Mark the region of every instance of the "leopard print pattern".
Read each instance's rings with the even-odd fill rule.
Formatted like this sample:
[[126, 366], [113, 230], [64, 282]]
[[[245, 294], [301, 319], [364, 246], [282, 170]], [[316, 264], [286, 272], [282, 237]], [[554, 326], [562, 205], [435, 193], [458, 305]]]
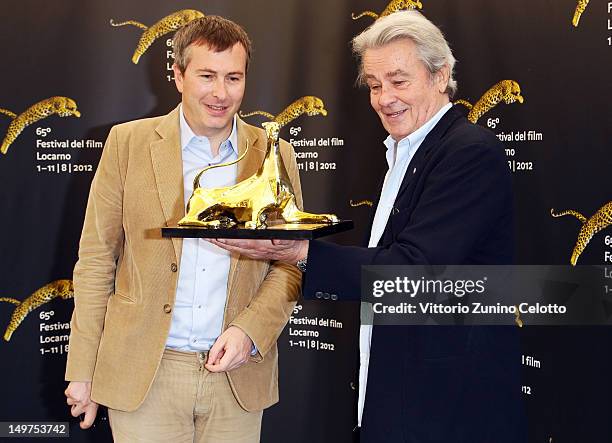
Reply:
[[422, 4], [420, 0], [392, 0], [386, 7], [380, 15], [375, 13], [372, 11], [364, 11], [356, 16], [353, 12], [351, 16], [354, 21], [365, 16], [371, 17], [375, 19], [389, 15], [395, 12], [403, 10], [418, 9], [422, 9]]
[[582, 15], [585, 11], [589, 2], [589, 0], [578, 0], [576, 8], [573, 16], [572, 23], [574, 27], [578, 27], [579, 26], [579, 22]]
[[13, 334], [29, 313], [35, 309], [58, 297], [65, 300], [73, 298], [74, 294], [73, 284], [72, 280], [67, 280], [63, 279], [54, 281], [47, 284], [38, 289], [22, 302], [11, 298], [0, 298], [0, 301], [8, 302], [17, 305], [12, 315], [4, 335], [4, 340], [9, 342]]
[[77, 108], [76, 102], [68, 97], [56, 96], [41, 101], [31, 106], [19, 115], [4, 109], [0, 109], [3, 114], [9, 115], [13, 119], [9, 125], [6, 135], [0, 148], [0, 152], [6, 154], [10, 146], [26, 127], [34, 123], [51, 115], [56, 114], [61, 117], [66, 117], [71, 116], [80, 117], [81, 115]]
[[465, 106], [470, 110], [467, 117], [470, 122], [475, 123], [486, 113], [503, 101], [508, 105], [515, 102], [524, 103], [524, 98], [521, 94], [521, 89], [518, 83], [512, 80], [502, 80], [487, 90], [479, 100], [473, 105], [469, 102], [465, 100], [457, 100], [454, 104], [461, 104]]
[[578, 212], [573, 210], [568, 210], [557, 213], [555, 213], [554, 209], [551, 209], [551, 215], [554, 217], [559, 217], [567, 215], [572, 215], [581, 221], [582, 225], [578, 238], [570, 259], [570, 263], [575, 266], [580, 256], [587, 246], [589, 242], [595, 234], [611, 225], [612, 225], [612, 200], [600, 208], [593, 216], [588, 219], [585, 216]]
[[305, 96], [296, 100], [288, 106], [280, 113], [276, 116], [264, 111], [255, 111], [245, 114], [241, 112], [238, 114], [242, 117], [249, 117], [253, 115], [262, 115], [268, 118], [272, 121], [279, 124], [281, 128], [289, 123], [303, 114], [305, 114], [309, 116], [320, 115], [326, 116], [327, 114], [323, 101], [319, 98], [314, 96]]
[[112, 27], [118, 27], [128, 25], [136, 26], [144, 31], [140, 39], [132, 57], [132, 62], [137, 65], [140, 58], [155, 41], [162, 36], [178, 29], [184, 25], [198, 18], [204, 17], [203, 13], [197, 10], [186, 9], [175, 12], [163, 18], [149, 27], [139, 22], [131, 20], [115, 23], [113, 19], [109, 20]]

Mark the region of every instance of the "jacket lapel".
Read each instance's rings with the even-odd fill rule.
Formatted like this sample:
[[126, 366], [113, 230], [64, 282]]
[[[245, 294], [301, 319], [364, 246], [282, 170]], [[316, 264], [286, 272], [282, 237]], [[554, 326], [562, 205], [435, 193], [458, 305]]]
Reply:
[[424, 140], [409, 164], [396, 198], [396, 202], [400, 198], [403, 192], [407, 189], [413, 178], [420, 172], [423, 161], [427, 158], [428, 154], [433, 148], [437, 146], [439, 141], [449, 128], [457, 119], [463, 117], [454, 104], [444, 115], [429, 133]]
[[[162, 119], [156, 130], [161, 139], [150, 143], [150, 149], [153, 168], [158, 193], [167, 226], [176, 226], [178, 222], [185, 214], [183, 185], [183, 173], [180, 141], [179, 108], [177, 107]], [[172, 238], [177, 260], [180, 260], [182, 248], [182, 239]]]
[[463, 116], [454, 104], [444, 115], [425, 138], [412, 159], [409, 164], [394, 203], [394, 210], [392, 210], [378, 245], [383, 246], [391, 243], [393, 239], [391, 226], [395, 208], [399, 207], [398, 203], [401, 199], [403, 194], [409, 187], [409, 186], [420, 173], [423, 165], [429, 154], [438, 145], [441, 138], [448, 130], [455, 121]]

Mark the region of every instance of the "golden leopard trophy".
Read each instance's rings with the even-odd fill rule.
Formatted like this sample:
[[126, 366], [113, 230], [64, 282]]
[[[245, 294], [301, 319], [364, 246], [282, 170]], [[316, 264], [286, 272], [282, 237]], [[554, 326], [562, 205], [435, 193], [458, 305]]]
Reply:
[[205, 189], [198, 186], [201, 175], [211, 168], [225, 166], [239, 162], [247, 153], [249, 147], [236, 161], [205, 168], [197, 174], [194, 180], [194, 190], [187, 206], [187, 215], [177, 223], [180, 227], [195, 226], [213, 229], [234, 227], [243, 224], [245, 229], [262, 229], [268, 227], [268, 220], [281, 220], [287, 224], [330, 224], [340, 222], [334, 214], [315, 214], [302, 211], [297, 207], [295, 194], [280, 154], [279, 141], [280, 128], [302, 114], [312, 115], [327, 114], [321, 99], [311, 96], [307, 96], [295, 101], [275, 117], [271, 114], [259, 110], [247, 115], [262, 114], [273, 120], [263, 123], [267, 138], [267, 148], [263, 163], [255, 174], [233, 186]]

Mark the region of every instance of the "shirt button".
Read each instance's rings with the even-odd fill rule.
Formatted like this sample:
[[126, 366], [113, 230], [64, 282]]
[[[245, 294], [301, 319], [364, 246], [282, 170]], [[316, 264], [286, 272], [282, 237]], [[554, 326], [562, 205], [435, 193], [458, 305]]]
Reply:
[[173, 272], [177, 272], [178, 268], [176, 263], [172, 263], [170, 267], [171, 271]]
[[170, 304], [165, 304], [163, 307], [164, 312], [166, 313], [170, 313], [172, 310], [172, 308]]

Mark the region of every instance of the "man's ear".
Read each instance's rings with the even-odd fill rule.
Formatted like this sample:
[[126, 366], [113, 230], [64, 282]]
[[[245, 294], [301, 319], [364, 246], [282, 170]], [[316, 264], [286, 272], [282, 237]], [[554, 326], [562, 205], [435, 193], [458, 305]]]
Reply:
[[174, 74], [174, 78], [176, 87], [178, 91], [178, 92], [182, 94], [183, 90], [183, 74], [180, 70], [180, 69], [176, 63], [174, 63], [172, 67]]
[[438, 87], [439, 93], [445, 93], [447, 89], [449, 81], [450, 75], [450, 69], [448, 65], [444, 65], [442, 68], [435, 73], [435, 83]]

